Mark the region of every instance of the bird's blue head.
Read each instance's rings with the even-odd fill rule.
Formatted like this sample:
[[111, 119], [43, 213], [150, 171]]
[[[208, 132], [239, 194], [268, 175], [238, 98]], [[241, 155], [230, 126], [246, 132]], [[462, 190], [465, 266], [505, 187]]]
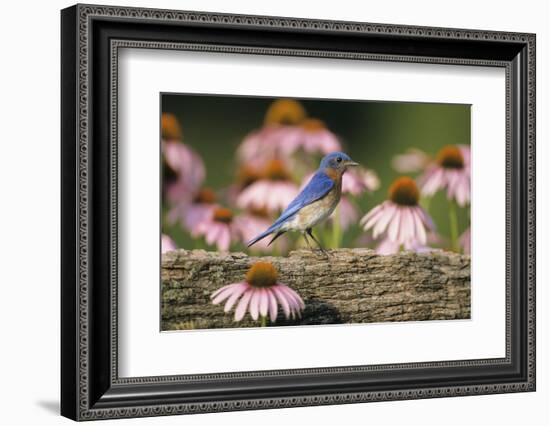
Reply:
[[339, 174], [343, 174], [349, 166], [358, 166], [358, 163], [354, 162], [347, 154], [340, 152], [332, 152], [324, 157], [321, 161], [320, 165], [320, 169], [325, 171], [332, 170], [338, 172]]

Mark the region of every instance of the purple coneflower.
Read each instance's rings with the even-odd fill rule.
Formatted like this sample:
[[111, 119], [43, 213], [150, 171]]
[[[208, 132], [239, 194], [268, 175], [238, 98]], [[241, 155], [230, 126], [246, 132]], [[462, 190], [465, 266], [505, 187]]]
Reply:
[[262, 178], [261, 170], [255, 167], [250, 166], [246, 164], [242, 164], [238, 169], [235, 177], [235, 181], [226, 188], [224, 192], [225, 199], [227, 199], [228, 203], [232, 205], [236, 205], [237, 201], [239, 195], [243, 190]]
[[359, 167], [347, 171], [342, 178], [342, 193], [348, 193], [354, 196], [360, 195], [366, 191], [372, 192], [377, 190], [380, 185], [380, 181], [376, 173], [369, 169]]
[[313, 118], [307, 118], [300, 125], [289, 129], [284, 138], [280, 139], [281, 152], [286, 156], [290, 155], [299, 150], [302, 150], [308, 154], [316, 153], [327, 154], [331, 152], [341, 150], [341, 145], [339, 140], [336, 135], [329, 130], [321, 120]]
[[168, 211], [168, 222], [173, 223], [180, 222], [182, 226], [190, 232], [194, 234], [197, 225], [212, 214], [213, 210], [217, 207], [216, 200], [216, 195], [214, 191], [206, 186], [193, 194], [193, 198], [191, 200], [183, 199]]
[[185, 201], [189, 201], [200, 187], [206, 175], [204, 164], [200, 156], [192, 149], [188, 146], [182, 143], [182, 132], [179, 123], [173, 114], [163, 113], [161, 119], [161, 125], [162, 149], [164, 164], [164, 178], [166, 198], [172, 203], [179, 203]]
[[241, 321], [248, 310], [252, 319], [256, 320], [261, 317], [264, 321], [269, 315], [270, 322], [275, 322], [278, 314], [278, 306], [280, 305], [286, 318], [300, 316], [301, 312], [305, 307], [303, 300], [296, 292], [284, 284], [278, 282], [278, 272], [271, 262], [259, 261], [252, 265], [247, 273], [244, 281], [227, 285], [219, 289], [211, 295], [212, 303], [217, 304], [226, 301], [223, 311], [228, 312], [236, 305], [234, 321]]
[[387, 254], [388, 243], [394, 243], [392, 248], [394, 253], [402, 245], [409, 249], [419, 251], [414, 247], [422, 247], [426, 245], [427, 237], [427, 232], [435, 230], [435, 225], [427, 212], [418, 204], [419, 198], [419, 192], [415, 182], [409, 177], [401, 177], [394, 181], [389, 190], [389, 199], [374, 208], [361, 219], [360, 223], [366, 231], [373, 227], [373, 238], [377, 239], [379, 236], [383, 236], [384, 245], [378, 252]]
[[262, 179], [256, 181], [244, 189], [237, 198], [237, 205], [243, 209], [267, 210], [269, 212], [274, 212], [282, 210], [294, 199], [298, 192], [298, 188], [292, 180], [283, 162], [276, 159], [270, 161], [266, 168]]
[[324, 122], [318, 119], [311, 118], [304, 121], [301, 126], [303, 130], [303, 138], [302, 147], [306, 153], [317, 153], [328, 154], [331, 152], [338, 151], [342, 148], [339, 140], [336, 135], [329, 130], [325, 125]]
[[416, 148], [409, 148], [405, 153], [397, 155], [392, 159], [392, 166], [397, 172], [402, 173], [415, 173], [425, 169], [429, 164], [431, 160], [429, 156], [424, 152]]
[[172, 239], [172, 238], [165, 234], [161, 234], [161, 254], [163, 254], [167, 252], [172, 251], [177, 249], [177, 247], [175, 243]]
[[[267, 210], [256, 210], [252, 209], [241, 214], [235, 218], [235, 223], [238, 227], [242, 235], [244, 241], [249, 241], [269, 227], [272, 222], [269, 217]], [[256, 244], [253, 249], [265, 252], [273, 250], [274, 245], [268, 246], [269, 240], [267, 239], [263, 239]], [[276, 241], [278, 242], [283, 240], [280, 239]]]
[[241, 165], [237, 171], [236, 180], [238, 185], [241, 190], [249, 186], [262, 178], [262, 172], [257, 168], [253, 167], [249, 165]]
[[204, 236], [205, 240], [208, 245], [216, 245], [219, 251], [228, 251], [232, 242], [242, 241], [242, 237], [240, 229], [235, 223], [233, 212], [229, 209], [224, 207], [216, 206], [208, 216], [195, 225], [191, 233], [193, 237]]
[[454, 199], [460, 207], [464, 207], [470, 200], [470, 147], [465, 145], [450, 145], [442, 148], [439, 152], [435, 163], [429, 167], [420, 179], [422, 193], [429, 196], [441, 189], [447, 189], [447, 198], [450, 200]]
[[198, 154], [189, 147], [182, 143], [175, 141], [169, 141], [162, 144], [165, 163], [174, 174], [174, 179], [165, 179], [166, 185], [166, 194], [167, 200], [171, 203], [178, 203], [186, 200], [189, 201], [200, 187], [205, 177], [205, 168], [202, 160]]
[[274, 101], [270, 106], [265, 114], [264, 123], [266, 125], [296, 125], [300, 123], [305, 119], [307, 114], [303, 106], [297, 100], [286, 98], [282, 98]]
[[238, 150], [237, 154], [241, 162], [247, 163], [251, 162], [262, 165], [266, 161], [275, 157], [279, 156], [282, 144], [288, 137], [293, 138], [297, 127], [306, 117], [306, 111], [300, 103], [291, 99], [278, 99], [272, 103], [266, 113], [263, 127], [250, 133], [243, 141]]

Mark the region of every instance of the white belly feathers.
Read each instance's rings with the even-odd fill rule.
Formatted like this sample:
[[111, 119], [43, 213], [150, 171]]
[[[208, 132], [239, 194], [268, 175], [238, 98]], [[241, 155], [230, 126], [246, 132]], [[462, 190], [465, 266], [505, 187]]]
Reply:
[[330, 216], [338, 204], [340, 197], [339, 191], [332, 191], [321, 199], [304, 207], [289, 221], [281, 228], [284, 230], [295, 230], [303, 232], [307, 229], [312, 227], [325, 220]]

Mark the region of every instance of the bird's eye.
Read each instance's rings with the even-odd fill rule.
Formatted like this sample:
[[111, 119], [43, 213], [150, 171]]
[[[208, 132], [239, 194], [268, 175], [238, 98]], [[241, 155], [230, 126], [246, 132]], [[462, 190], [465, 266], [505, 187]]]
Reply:
[[338, 163], [342, 162], [342, 158], [341, 157], [337, 157], [336, 160]]

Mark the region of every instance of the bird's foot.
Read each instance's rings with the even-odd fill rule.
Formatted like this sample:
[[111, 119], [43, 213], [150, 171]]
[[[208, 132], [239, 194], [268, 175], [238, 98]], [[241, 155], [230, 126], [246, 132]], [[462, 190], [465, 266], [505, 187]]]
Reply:
[[314, 252], [315, 252], [313, 248], [311, 246], [307, 237], [308, 234], [313, 240], [317, 245], [318, 249], [323, 255], [324, 257], [328, 259], [329, 257], [329, 253], [323, 248], [321, 244], [315, 237], [312, 232], [311, 228], [310, 228], [305, 231], [307, 232], [303, 234], [303, 235], [309, 248]]
[[322, 255], [324, 258], [329, 259], [331, 255], [328, 251], [321, 247], [318, 247], [318, 249], [314, 249], [313, 252], [317, 254]]

